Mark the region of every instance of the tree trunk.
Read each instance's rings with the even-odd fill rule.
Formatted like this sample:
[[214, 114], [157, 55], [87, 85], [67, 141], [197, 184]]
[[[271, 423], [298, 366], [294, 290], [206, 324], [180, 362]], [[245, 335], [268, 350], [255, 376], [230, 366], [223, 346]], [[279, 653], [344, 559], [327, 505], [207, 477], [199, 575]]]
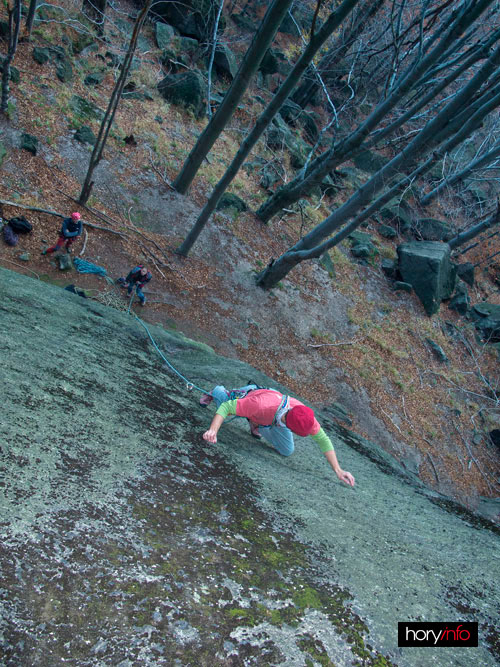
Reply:
[[8, 42], [8, 48], [7, 55], [4, 61], [2, 69], [2, 95], [0, 105], [0, 112], [6, 115], [8, 105], [10, 86], [10, 67], [17, 48], [20, 27], [21, 15], [21, 0], [16, 0], [13, 8], [8, 7], [8, 23], [9, 27]]
[[220, 18], [224, 4], [224, 0], [220, 0], [220, 2], [217, 14], [214, 25], [213, 32], [212, 45], [211, 49], [210, 58], [207, 75], [208, 79], [207, 90], [207, 117], [211, 118], [212, 114], [211, 105], [211, 90], [212, 72], [214, 59], [217, 46], [217, 35]]
[[30, 39], [33, 25], [37, 7], [38, 0], [31, 0], [30, 3], [25, 25], [26, 36], [28, 40]]
[[234, 79], [221, 104], [200, 136], [185, 162], [180, 172], [172, 184], [175, 189], [182, 194], [186, 194], [204, 159], [226, 126], [258, 68], [293, 0], [275, 0], [269, 8], [242, 62]]
[[249, 153], [291, 92], [316, 53], [329, 36], [333, 33], [360, 0], [345, 0], [331, 15], [311, 39], [304, 52], [269, 104], [257, 120], [252, 130], [243, 141], [231, 164], [215, 188], [192, 229], [177, 251], [180, 254], [186, 256], [201, 232], [221, 197], [239, 170]]
[[[315, 186], [321, 183], [325, 176], [331, 171], [366, 148], [366, 140], [376, 127], [396, 105], [401, 103], [405, 96], [418, 84], [420, 80], [439, 60], [444, 53], [449, 51], [450, 45], [460, 38], [466, 28], [491, 4], [493, 0], [482, 0], [472, 10], [467, 2], [463, 3], [453, 13], [454, 20], [449, 19], [449, 28], [441, 34], [441, 38], [435, 47], [421, 59], [417, 59], [399, 79], [388, 97], [380, 103], [356, 130], [338, 145], [333, 145], [331, 149], [312, 162], [304, 176], [300, 175], [281, 188], [258, 209], [257, 216], [265, 223], [281, 210], [288, 207], [306, 194]], [[443, 85], [440, 81], [431, 91], [433, 97], [443, 90]], [[391, 125], [391, 133], [402, 124], [402, 120]], [[383, 136], [376, 136], [378, 142], [389, 133], [384, 131]], [[450, 79], [454, 79], [459, 75], [455, 73]], [[370, 142], [371, 146], [376, 142]]]
[[460, 233], [449, 241], [448, 244], [451, 248], [453, 250], [474, 238], [484, 230], [500, 223], [500, 203], [497, 198], [497, 210], [485, 220], [479, 223], [468, 230]]
[[[413, 164], [424, 156], [429, 150], [435, 137], [440, 136], [444, 139], [443, 133], [447, 127], [449, 134], [454, 132], [455, 125], [452, 121], [454, 117], [496, 70], [500, 64], [500, 47], [498, 47], [485, 64], [460, 91], [420, 132], [402, 151], [378, 172], [341, 206], [285, 253], [269, 267], [259, 275], [257, 284], [267, 289], [275, 285], [274, 276], [284, 277], [291, 267], [304, 260], [322, 253], [326, 249], [333, 246], [359, 225], [364, 218], [359, 217], [333, 238], [322, 244], [323, 241], [358, 213], [362, 207], [370, 203], [372, 199], [399, 170]], [[477, 117], [469, 120], [471, 129], [477, 126]], [[465, 134], [466, 128], [460, 131]]]
[[89, 166], [78, 201], [81, 205], [85, 205], [91, 193], [93, 185], [92, 177], [95, 169], [101, 160], [104, 147], [106, 143], [123, 90], [126, 80], [134, 55], [140, 31], [152, 4], [153, 0], [147, 0], [143, 8], [137, 17], [127, 52], [118, 79], [112, 92], [108, 106], [101, 124], [94, 148], [90, 159]]
[[420, 199], [420, 203], [422, 206], [426, 206], [440, 193], [445, 189], [451, 188], [459, 182], [463, 180], [472, 172], [484, 166], [491, 164], [494, 160], [500, 156], [500, 142], [497, 142], [493, 148], [485, 154], [479, 158], [470, 162], [466, 167], [459, 172], [446, 179], [430, 192]]

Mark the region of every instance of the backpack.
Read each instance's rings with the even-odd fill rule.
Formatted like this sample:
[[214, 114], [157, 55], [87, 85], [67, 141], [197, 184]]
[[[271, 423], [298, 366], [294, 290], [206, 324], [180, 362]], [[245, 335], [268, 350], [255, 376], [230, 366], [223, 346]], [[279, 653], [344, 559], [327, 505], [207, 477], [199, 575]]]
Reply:
[[6, 244], [10, 246], [16, 246], [18, 242], [18, 235], [14, 231], [10, 225], [11, 224], [7, 224], [3, 226], [3, 237]]
[[23, 216], [18, 216], [20, 217], [15, 217], [11, 219], [9, 223], [15, 233], [19, 234], [23, 234], [31, 232], [33, 228], [27, 219]]

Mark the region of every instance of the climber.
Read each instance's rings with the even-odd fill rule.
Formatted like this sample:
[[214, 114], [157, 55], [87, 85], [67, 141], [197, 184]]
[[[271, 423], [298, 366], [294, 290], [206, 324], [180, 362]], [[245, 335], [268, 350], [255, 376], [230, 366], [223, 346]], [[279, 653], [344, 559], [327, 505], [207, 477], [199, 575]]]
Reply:
[[293, 434], [304, 437], [309, 435], [318, 443], [320, 450], [339, 479], [349, 485], [354, 486], [355, 480], [351, 473], [341, 469], [331, 441], [316, 419], [313, 410], [294, 398], [282, 394], [276, 390], [259, 388], [254, 384], [250, 384], [230, 392], [223, 386], [217, 386], [208, 394], [204, 394], [200, 400], [200, 405], [208, 405], [214, 399], [218, 408], [209, 428], [203, 435], [203, 439], [211, 443], [217, 443], [217, 434], [225, 418], [229, 415], [246, 417], [250, 423], [252, 435], [261, 435], [283, 456], [290, 456], [294, 450]]
[[127, 293], [130, 295], [135, 286], [137, 296], [138, 296], [142, 306], [144, 306], [146, 302], [146, 298], [142, 290], [145, 284], [151, 280], [152, 274], [143, 265], [139, 265], [134, 267], [125, 278], [120, 278], [116, 281], [123, 286], [127, 286]]
[[72, 244], [75, 240], [82, 232], [82, 222], [80, 213], [74, 211], [70, 217], [64, 218], [57, 243], [43, 251], [42, 255], [50, 254], [60, 249], [65, 244], [66, 251], [70, 254]]

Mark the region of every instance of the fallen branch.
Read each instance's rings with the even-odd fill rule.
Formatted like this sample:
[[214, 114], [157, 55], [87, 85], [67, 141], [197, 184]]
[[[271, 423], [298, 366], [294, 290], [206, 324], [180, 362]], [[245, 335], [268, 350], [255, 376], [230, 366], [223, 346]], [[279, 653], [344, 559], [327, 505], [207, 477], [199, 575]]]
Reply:
[[82, 249], [79, 254], [79, 256], [82, 256], [84, 254], [86, 247], [86, 246], [88, 239], [88, 235], [87, 230], [84, 230], [84, 243]]
[[3, 261], [7, 262], [24, 269], [31, 272], [32, 273], [40, 280], [40, 276], [35, 272], [27, 267], [8, 259], [3, 257], [4, 256], [0, 256], [0, 260]]

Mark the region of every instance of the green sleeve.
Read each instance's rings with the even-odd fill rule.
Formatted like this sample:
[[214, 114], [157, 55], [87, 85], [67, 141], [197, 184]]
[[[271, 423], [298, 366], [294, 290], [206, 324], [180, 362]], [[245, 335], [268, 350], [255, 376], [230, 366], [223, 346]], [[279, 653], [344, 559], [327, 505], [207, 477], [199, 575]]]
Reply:
[[318, 444], [322, 453], [333, 450], [334, 448], [330, 439], [321, 427], [317, 434], [311, 436]]
[[220, 415], [225, 419], [229, 414], [236, 415], [236, 409], [237, 399], [227, 401], [221, 404], [216, 413]]

